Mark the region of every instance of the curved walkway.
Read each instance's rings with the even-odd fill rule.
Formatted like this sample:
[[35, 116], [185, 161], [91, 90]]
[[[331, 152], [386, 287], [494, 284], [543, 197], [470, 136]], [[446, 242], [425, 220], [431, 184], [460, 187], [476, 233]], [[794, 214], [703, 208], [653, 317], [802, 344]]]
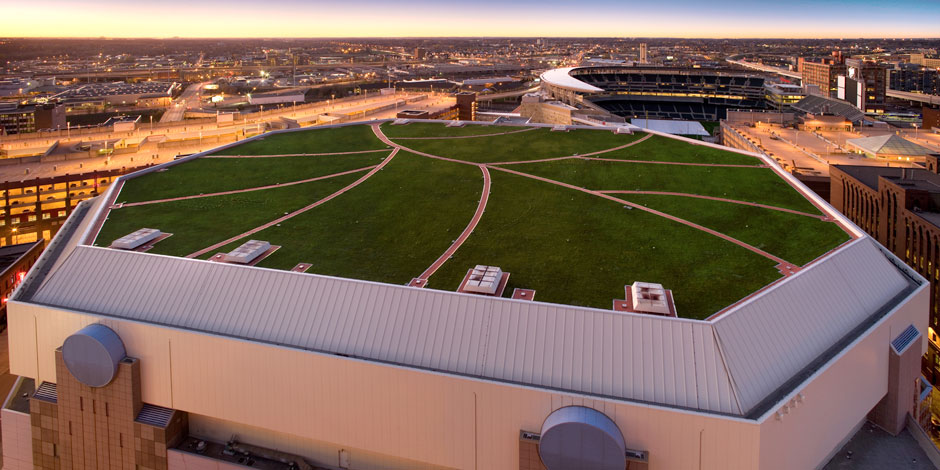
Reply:
[[[589, 194], [616, 202], [620, 204], [641, 210], [696, 229], [728, 241], [777, 263], [778, 268], [784, 276], [790, 275], [797, 269], [795, 265], [765, 251], [730, 236], [687, 220], [606, 194], [605, 192], [590, 190], [554, 180], [504, 168], [495, 165], [514, 163], [526, 163], [574, 158], [582, 158], [617, 150], [631, 146], [650, 138], [652, 134], [624, 145], [609, 149], [582, 155], [520, 162], [507, 162], [484, 164], [475, 163], [443, 157], [414, 150], [395, 143], [385, 136], [379, 128], [373, 125], [373, 130], [379, 139], [396, 148], [431, 158], [477, 166], [482, 170], [490, 168], [560, 186]], [[423, 287], [427, 284], [428, 270], [436, 271], [459, 247], [459, 243], [457, 247], [453, 245], [418, 278], [414, 279], [410, 285], [418, 287]], [[474, 218], [455, 243], [462, 242], [469, 236], [482, 214], [485, 201], [481, 197], [481, 204], [478, 208]], [[489, 181], [485, 181], [485, 187], [484, 194], [488, 193]], [[489, 179], [488, 173], [484, 173], [485, 179]], [[745, 165], [749, 167], [756, 167], [752, 165]]]
[[560, 157], [547, 158], [534, 160], [516, 161], [510, 161], [489, 163], [486, 165], [504, 165], [517, 164], [534, 163], [555, 161], [569, 159], [583, 159], [588, 160], [590, 156], [602, 154], [619, 150], [638, 144], [648, 139], [654, 135], [652, 134], [647, 134], [647, 135], [639, 139], [620, 146], [584, 154], [573, 155]]
[[500, 165], [532, 163], [579, 158], [615, 151], [637, 144], [651, 137], [651, 134], [632, 142], [619, 146], [590, 153], [581, 155], [575, 155], [534, 160], [513, 161], [486, 163], [479, 163], [439, 156], [416, 150], [394, 142], [387, 137], [378, 130], [377, 137], [387, 144], [405, 151], [430, 158], [459, 163], [477, 166], [482, 165], [490, 166], [495, 165]]
[[596, 192], [607, 194], [629, 194], [652, 195], [658, 195], [687, 197], [731, 203], [756, 207], [810, 217], [825, 221], [831, 221], [832, 219], [823, 215], [813, 214], [785, 208], [757, 203], [731, 199], [709, 196], [687, 193], [652, 191], [628, 190], [600, 190]]
[[260, 226], [193, 253], [186, 256], [188, 258], [195, 258], [209, 252], [220, 248], [228, 244], [251, 235], [280, 223], [308, 211], [333, 199], [354, 188], [372, 176], [379, 171], [393, 159], [400, 149], [395, 148], [389, 156], [381, 163], [372, 168], [369, 172], [358, 179], [349, 185], [309, 205]]
[[488, 201], [491, 185], [491, 178], [487, 165], [446, 158], [413, 150], [395, 143], [386, 137], [379, 126], [372, 125], [373, 132], [380, 140], [394, 147], [395, 151], [402, 150], [408, 151], [425, 157], [457, 163], [472, 165], [478, 167], [483, 174], [484, 184], [480, 200], [473, 216], [463, 231], [447, 250], [423, 272], [408, 284], [414, 287], [426, 287], [428, 278], [432, 275], [450, 258], [471, 234], [481, 219]]
[[264, 155], [207, 155], [200, 158], [215, 159], [229, 159], [252, 158], [276, 158], [285, 157], [328, 156], [346, 155], [372, 153], [384, 152], [388, 152], [390, 149], [385, 149], [354, 151], [343, 152], [321, 153], [284, 154]]
[[641, 138], [623, 145], [608, 149], [576, 155], [580, 157], [587, 157], [602, 154], [619, 150], [635, 145], [639, 144], [651, 138], [654, 134], [647, 133], [644, 137]]
[[489, 195], [491, 186], [491, 179], [489, 171], [485, 165], [478, 165], [483, 175], [484, 182], [483, 191], [478, 206], [471, 220], [461, 234], [443, 254], [416, 279], [419, 285], [423, 287], [427, 281], [457, 250], [471, 234], [481, 219], [485, 210]]
[[506, 135], [530, 131], [538, 129], [540, 127], [531, 127], [527, 128], [500, 133], [484, 134], [475, 135], [453, 136], [429, 137], [391, 137], [391, 139], [402, 140], [437, 140], [460, 139], [501, 136]]
[[767, 168], [767, 165], [761, 164], [757, 165], [735, 164], [702, 163], [690, 162], [677, 162], [663, 161], [645, 160], [623, 159], [618, 159], [591, 157], [585, 157], [581, 156], [580, 158], [586, 160], [627, 163], [656, 164], [670, 165], [689, 166], [720, 167], [741, 168]]
[[722, 233], [681, 218], [609, 195], [602, 192], [590, 190], [569, 184], [554, 180], [508, 169], [493, 166], [491, 168], [517, 175], [564, 187], [603, 198], [653, 214], [710, 234], [735, 244], [755, 253], [778, 263], [778, 265], [793, 266], [792, 264], [778, 257], [751, 245]]
[[131, 207], [191, 199], [195, 199], [209, 197], [241, 193], [264, 190], [289, 186], [317, 181], [360, 172], [374, 168], [379, 165], [370, 166], [322, 176], [296, 181], [243, 189], [212, 193], [186, 196], [130, 203], [121, 204], [119, 208]]

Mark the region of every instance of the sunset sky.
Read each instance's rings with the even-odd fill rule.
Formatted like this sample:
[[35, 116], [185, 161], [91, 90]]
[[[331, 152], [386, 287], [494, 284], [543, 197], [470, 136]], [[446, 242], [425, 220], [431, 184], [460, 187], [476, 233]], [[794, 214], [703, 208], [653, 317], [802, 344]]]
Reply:
[[656, 1], [598, 0], [587, 2], [548, 0], [477, 0], [472, 2], [412, 0], [399, 1], [235, 0], [167, 0], [159, 1], [93, 0], [86, 1], [10, 0], [3, 5], [4, 23], [0, 37], [304, 37], [593, 36], [610, 37], [789, 37], [802, 38], [877, 37], [940, 37], [940, 0], [795, 0], [780, 2], [741, 0], [719, 1], [665, 0]]

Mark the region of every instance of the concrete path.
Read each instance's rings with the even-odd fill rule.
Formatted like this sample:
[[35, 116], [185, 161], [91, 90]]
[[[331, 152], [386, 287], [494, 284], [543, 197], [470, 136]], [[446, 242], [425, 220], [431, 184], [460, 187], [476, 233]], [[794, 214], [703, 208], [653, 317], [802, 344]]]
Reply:
[[810, 217], [825, 221], [831, 221], [831, 219], [823, 215], [812, 214], [790, 209], [774, 206], [731, 199], [716, 197], [687, 193], [653, 191], [609, 190], [600, 190], [596, 192], [607, 194], [638, 194], [675, 196], [696, 198], [745, 205], [789, 213], [804, 216]]
[[654, 134], [647, 134], [647, 135], [635, 141], [619, 146], [590, 153], [566, 156], [524, 161], [510, 161], [490, 163], [487, 165], [499, 165], [520, 164], [546, 162], [577, 158], [588, 159], [589, 156], [603, 154], [623, 149], [640, 143], [650, 138]]
[[724, 234], [684, 219], [609, 195], [602, 192], [590, 190], [569, 184], [545, 178], [500, 167], [492, 166], [490, 168], [560, 186], [589, 194], [603, 198], [671, 220], [723, 239], [776, 262], [781, 265], [792, 265], [792, 264], [780, 258], [739, 240]]
[[382, 163], [376, 166], [365, 175], [349, 185], [316, 202], [278, 218], [272, 221], [213, 245], [185, 256], [188, 258], [195, 258], [207, 253], [218, 249], [228, 244], [283, 222], [323, 204], [333, 199], [354, 188], [368, 179], [387, 165], [395, 156], [398, 152], [397, 147]]
[[292, 157], [307, 157], [330, 156], [334, 156], [360, 154], [384, 152], [388, 152], [390, 149], [385, 149], [354, 151], [343, 152], [321, 153], [286, 154], [262, 155], [207, 155], [199, 158], [214, 159], [224, 159], [229, 158], [233, 159], [248, 158], [269, 158]]
[[[396, 148], [431, 158], [477, 166], [482, 170], [486, 168], [494, 169], [572, 189], [606, 199], [650, 213], [682, 224], [723, 239], [776, 262], [778, 266], [790, 267], [795, 265], [765, 251], [727, 235], [684, 219], [612, 196], [603, 192], [590, 190], [554, 180], [495, 166], [514, 163], [530, 163], [542, 161], [550, 161], [574, 158], [582, 158], [618, 150], [637, 144], [651, 137], [652, 134], [624, 145], [605, 150], [574, 156], [519, 162], [507, 162], [484, 164], [479, 164], [440, 156], [414, 150], [396, 143], [385, 136], [377, 126], [373, 126], [374, 131], [379, 139]], [[420, 276], [412, 281], [412, 286], [423, 287], [427, 285], [428, 270], [436, 271], [459, 247], [452, 245], [433, 265]], [[477, 213], [471, 223], [472, 227], [468, 226], [455, 243], [462, 244], [479, 221], [477, 215], [481, 216], [486, 202], [481, 198], [482, 207], [478, 206]], [[485, 181], [485, 192], [488, 192], [489, 181]], [[784, 276], [788, 275], [787, 270], [780, 270]], [[488, 173], [484, 173], [485, 179], [489, 179]], [[695, 164], [699, 165], [711, 165], [709, 164]]]
[[429, 137], [391, 137], [392, 139], [401, 140], [438, 140], [461, 139], [501, 136], [531, 131], [539, 129], [538, 127], [532, 127], [523, 129], [498, 133], [485, 134], [475, 135], [453, 136]]
[[427, 279], [437, 271], [457, 250], [471, 234], [481, 219], [488, 201], [491, 185], [490, 173], [485, 165], [447, 158], [416, 151], [399, 145], [393, 142], [384, 134], [379, 126], [372, 125], [373, 132], [380, 140], [394, 147], [395, 151], [404, 150], [426, 157], [457, 163], [474, 165], [480, 169], [483, 175], [484, 183], [482, 194], [476, 210], [471, 220], [465, 229], [444, 253], [421, 274], [409, 284], [415, 287], [426, 287]]
[[586, 160], [611, 162], [624, 163], [658, 164], [668, 165], [689, 166], [714, 167], [745, 168], [767, 168], [766, 165], [727, 164], [706, 163], [686, 162], [656, 161], [649, 160], [617, 159], [593, 157], [583, 157], [577, 157]]
[[146, 205], [185, 200], [249, 192], [278, 188], [307, 183], [346, 175], [373, 169], [379, 165], [370, 166], [322, 176], [301, 180], [243, 189], [212, 193], [194, 195], [155, 200], [120, 204], [120, 208], [132, 207]]
[[481, 196], [478, 206], [471, 220], [461, 234], [443, 254], [417, 278], [420, 282], [420, 286], [423, 287], [427, 284], [427, 280], [449, 259], [472, 233], [482, 217], [487, 203], [491, 187], [491, 179], [489, 171], [485, 165], [478, 165], [483, 174], [484, 182], [483, 190]]

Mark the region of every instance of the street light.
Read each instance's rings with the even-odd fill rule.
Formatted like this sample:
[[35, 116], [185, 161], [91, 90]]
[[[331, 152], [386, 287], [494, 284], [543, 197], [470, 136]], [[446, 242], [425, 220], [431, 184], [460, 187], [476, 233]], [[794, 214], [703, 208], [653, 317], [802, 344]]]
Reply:
[[17, 244], [17, 233], [18, 231], [16, 227], [14, 227], [12, 228], [13, 238], [13, 244]]

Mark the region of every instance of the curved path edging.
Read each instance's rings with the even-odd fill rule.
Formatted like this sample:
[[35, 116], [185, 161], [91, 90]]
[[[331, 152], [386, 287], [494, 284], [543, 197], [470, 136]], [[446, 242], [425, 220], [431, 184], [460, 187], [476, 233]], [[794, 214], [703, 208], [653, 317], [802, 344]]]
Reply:
[[225, 195], [243, 193], [284, 187], [318, 181], [360, 172], [375, 168], [377, 165], [365, 167], [328, 175], [290, 182], [236, 190], [187, 196], [129, 203], [122, 203], [121, 208], [140, 206], [161, 203]]
[[[309, 205], [297, 210], [257, 227], [198, 251], [187, 255], [186, 258], [195, 258], [211, 251], [280, 223], [308, 211], [333, 199], [354, 188], [368, 179], [387, 165], [399, 153], [399, 148], [394, 148], [389, 156], [381, 163], [364, 175], [349, 185]], [[378, 124], [371, 124], [373, 131], [378, 136], [381, 132], [377, 130]]]

